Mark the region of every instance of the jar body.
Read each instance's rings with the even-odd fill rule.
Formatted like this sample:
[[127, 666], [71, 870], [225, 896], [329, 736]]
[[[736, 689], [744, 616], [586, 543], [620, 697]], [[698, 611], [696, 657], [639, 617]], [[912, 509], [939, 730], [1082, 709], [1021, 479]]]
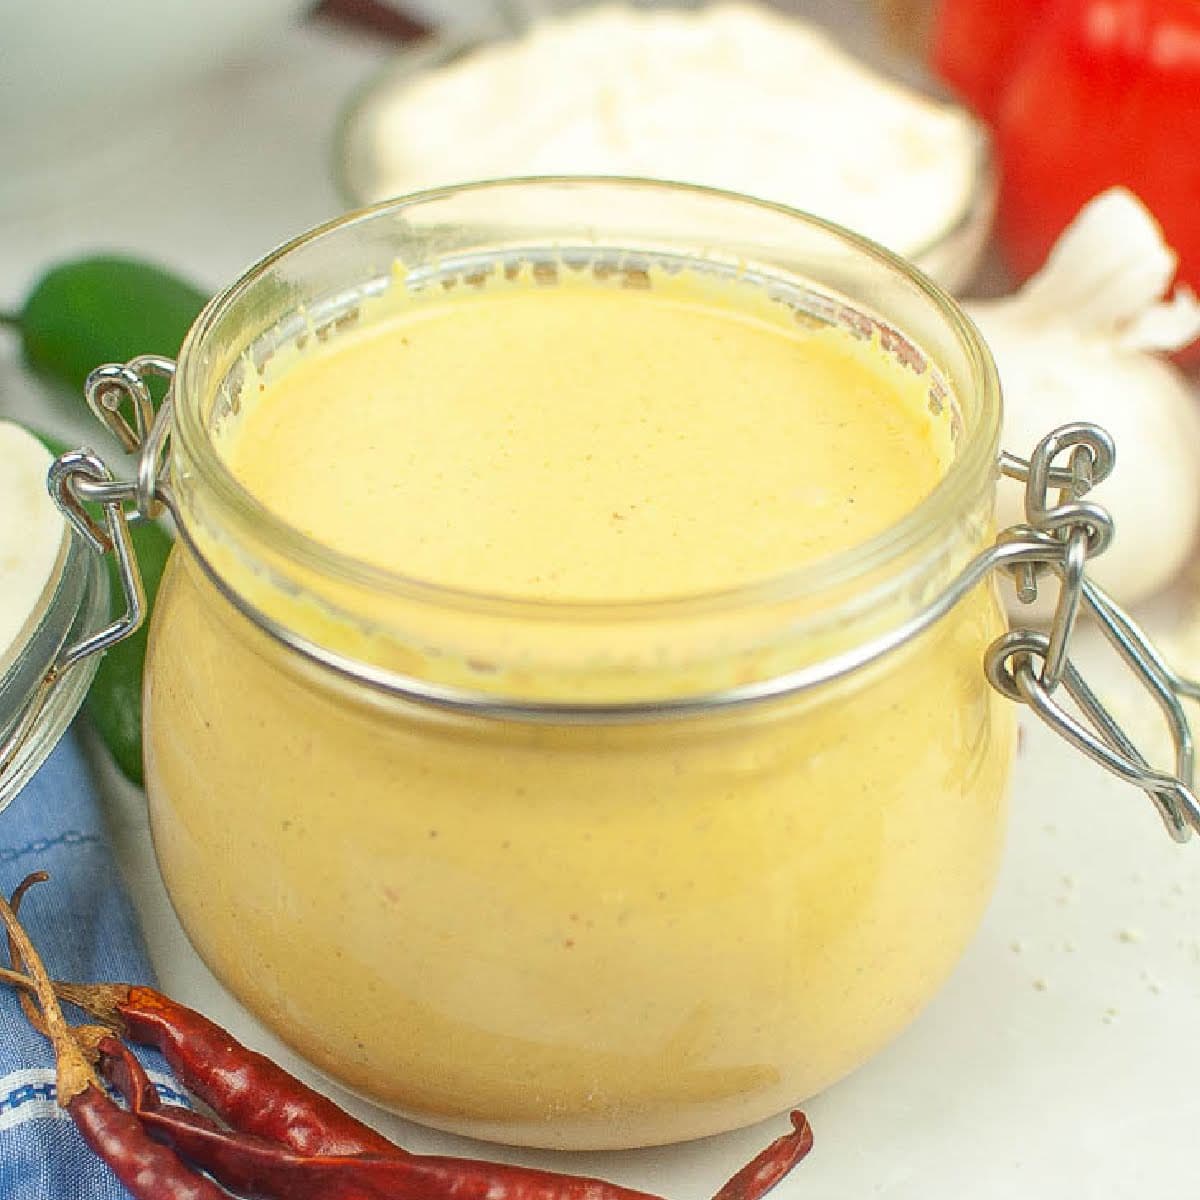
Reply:
[[[146, 671], [146, 778], [157, 858], [180, 920], [215, 975], [301, 1054], [354, 1090], [419, 1121], [487, 1139], [563, 1148], [640, 1146], [697, 1137], [751, 1123], [813, 1094], [862, 1062], [907, 1023], [945, 978], [979, 920], [997, 867], [1013, 713], [986, 681], [982, 660], [1004, 623], [990, 584], [959, 597], [963, 571], [990, 542], [999, 423], [998, 379], [973, 327], [944, 295], [899, 260], [831, 225], [746, 198], [646, 180], [506, 180], [423, 194], [349, 216], [275, 253], [207, 307], [184, 345], [175, 378], [170, 487], [182, 539], [158, 593]], [[452, 585], [406, 560], [383, 566], [306, 530], [298, 513], [272, 510], [230, 467], [231, 439], [271, 381], [331, 340], [357, 338], [396, 298], [449, 296], [449, 306], [514, 281], [547, 297], [594, 286], [632, 297], [676, 277], [742, 289], [722, 302], [759, 321], [834, 333], [883, 372], [872, 376], [928, 442], [886, 441], [888, 478], [839, 442], [830, 459], [885, 493], [928, 451], [942, 474], [876, 533], [811, 561], [789, 558], [774, 575], [693, 588], [669, 575], [644, 592], [512, 594], [476, 578]], [[335, 398], [373, 378], [348, 369], [315, 395], [330, 432], [302, 454], [276, 450], [271, 465], [335, 505], [347, 480], [363, 495], [357, 454], [331, 452], [349, 412]], [[685, 500], [674, 502], [666, 536], [687, 521], [703, 535], [688, 551], [721, 565], [729, 548]], [[733, 490], [721, 444], [694, 467], [672, 467], [685, 489]], [[502, 382], [543, 368], [503, 361], [470, 394], [487, 403]], [[409, 425], [386, 438], [384, 463], [398, 471], [420, 444]], [[811, 423], [837, 422], [851, 386], [810, 387], [826, 406]], [[422, 392], [404, 366], [394, 372], [440, 416], [438, 378]], [[382, 501], [362, 516], [386, 536], [397, 513]], [[801, 487], [781, 520], [816, 523]], [[750, 343], [715, 335], [738, 372]], [[766, 388], [789, 408], [801, 385], [792, 376]], [[792, 460], [781, 488], [805, 482]], [[606, 542], [579, 539], [602, 562]], [[439, 447], [458, 444], [434, 422]], [[660, 388], [692, 394], [668, 376]]]
[[186, 550], [176, 552], [157, 601], [147, 675], [147, 783], [156, 851], [172, 901], [194, 945], [219, 978], [300, 1053], [352, 1089], [424, 1123], [506, 1143], [582, 1148], [660, 1144], [746, 1125], [811, 1095], [858, 1065], [907, 1024], [943, 981], [980, 919], [997, 867], [1013, 738], [1012, 708], [988, 687], [980, 662], [1003, 620], [991, 585], [982, 586], [919, 637], [845, 678], [799, 695], [705, 715], [627, 724], [528, 722], [456, 714], [372, 694], [303, 659], [255, 626], [220, 594]]

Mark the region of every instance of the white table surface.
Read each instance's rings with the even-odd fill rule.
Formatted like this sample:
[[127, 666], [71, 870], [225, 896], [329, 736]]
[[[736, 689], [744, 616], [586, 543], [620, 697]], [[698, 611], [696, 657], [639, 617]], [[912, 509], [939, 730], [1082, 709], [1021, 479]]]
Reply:
[[[1200, 1195], [1200, 1171], [1191, 1149], [1200, 1121], [1200, 844], [1180, 848], [1169, 842], [1144, 796], [1112, 780], [1029, 722], [1012, 789], [1012, 830], [1003, 874], [984, 925], [950, 982], [911, 1029], [864, 1069], [806, 1105], [817, 1135], [811, 1158], [776, 1192], [781, 1200], [925, 1200], [1189, 1198]], [[126, 249], [164, 261], [215, 288], [278, 242], [340, 211], [327, 166], [334, 115], [341, 101], [386, 55], [382, 47], [321, 27], [283, 33], [272, 46], [198, 90], [172, 98], [106, 149], [114, 154], [138, 144], [155, 147], [154, 169], [124, 174], [96, 158], [88, 166], [90, 186], [63, 186], [33, 202], [0, 186], [0, 306], [15, 305], [42, 266], [55, 258], [101, 247]], [[315, 1081], [315, 1077], [229, 997], [200, 963], [175, 920], [155, 868], [140, 794], [121, 782], [98, 752], [121, 870], [142, 916], [150, 952], [165, 988]], [[681, 1200], [702, 1197], [786, 1124], [783, 1120], [699, 1143], [653, 1151], [565, 1156], [487, 1147], [412, 1126], [321, 1085], [414, 1150], [465, 1152], [598, 1173]], [[0, 353], [0, 410], [31, 416], [42, 401], [7, 351]]]

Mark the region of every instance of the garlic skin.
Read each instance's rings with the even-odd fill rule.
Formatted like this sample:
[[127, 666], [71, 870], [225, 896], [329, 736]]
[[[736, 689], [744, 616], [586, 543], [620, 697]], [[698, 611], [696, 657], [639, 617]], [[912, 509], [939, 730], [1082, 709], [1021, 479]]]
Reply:
[[[1054, 427], [1076, 420], [1093, 421], [1112, 435], [1118, 450], [1113, 474], [1087, 496], [1108, 508], [1114, 517], [1115, 537], [1108, 551], [1089, 563], [1089, 572], [1121, 605], [1133, 604], [1164, 588], [1187, 560], [1200, 528], [1200, 418], [1196, 401], [1172, 365], [1141, 353], [1121, 350], [1105, 342], [1088, 343], [1082, 351], [1074, 335], [1056, 330], [1037, 335], [993, 321], [984, 332], [999, 365], [1005, 396], [1029, 399], [1009, 402], [1004, 421], [1003, 445], [1025, 458], [1040, 439]], [[1003, 526], [1024, 521], [1023, 486], [1005, 478], [998, 491], [997, 520]], [[1057, 588], [1050, 586], [1048, 609], [1039, 598], [1038, 614], [1051, 613]]]
[[[965, 305], [992, 351], [1001, 379], [1005, 405], [1002, 445], [1013, 453], [1026, 458], [1039, 440], [1058, 425], [1079, 420], [1100, 424], [1114, 439], [1118, 452], [1112, 476], [1087, 495], [1111, 511], [1116, 529], [1112, 547], [1088, 564], [1091, 576], [1122, 605], [1135, 605], [1169, 584], [1189, 558], [1200, 532], [1200, 400], [1174, 365], [1153, 352], [1182, 348], [1200, 335], [1200, 303], [1184, 288], [1170, 301], [1161, 300], [1175, 273], [1176, 261], [1150, 214], [1130, 192], [1114, 188], [1089, 203], [1060, 239], [1042, 271], [1012, 298]], [[1005, 478], [998, 489], [997, 520], [1001, 526], [1024, 522], [1023, 487]], [[1032, 606], [1019, 604], [1011, 587], [1004, 590], [1011, 612], [1025, 620], [1051, 617], [1058, 589], [1051, 580]]]

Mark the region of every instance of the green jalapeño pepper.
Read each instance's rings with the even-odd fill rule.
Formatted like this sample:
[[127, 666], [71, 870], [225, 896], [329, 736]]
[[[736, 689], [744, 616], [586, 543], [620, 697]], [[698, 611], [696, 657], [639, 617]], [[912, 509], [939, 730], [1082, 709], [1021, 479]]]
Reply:
[[[61, 391], [81, 399], [88, 372], [102, 363], [126, 361], [143, 353], [175, 357], [187, 332], [207, 300], [205, 294], [190, 283], [161, 268], [126, 257], [103, 255], [63, 262], [49, 269], [37, 282], [19, 312], [1, 316], [0, 320], [18, 330], [25, 362], [34, 374]], [[161, 381], [151, 383], [157, 401], [161, 399]]]

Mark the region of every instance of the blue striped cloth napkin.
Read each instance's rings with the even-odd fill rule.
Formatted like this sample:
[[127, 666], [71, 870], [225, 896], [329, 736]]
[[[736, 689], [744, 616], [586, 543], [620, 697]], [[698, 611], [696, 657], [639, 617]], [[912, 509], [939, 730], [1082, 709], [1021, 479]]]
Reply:
[[[26, 874], [44, 868], [52, 878], [29, 891], [22, 908], [22, 920], [53, 977], [84, 981], [154, 982], [137, 922], [104, 832], [95, 785], [74, 734], [68, 734], [36, 775], [0, 816], [0, 885], [7, 896]], [[83, 1142], [55, 1100], [53, 1057], [45, 1040], [30, 1028], [13, 993], [0, 983], [0, 1199], [5, 1200], [128, 1200], [128, 1193]], [[187, 1103], [156, 1053], [139, 1054], [165, 1099]], [[73, 1024], [86, 1020], [76, 1010], [65, 1010]]]

